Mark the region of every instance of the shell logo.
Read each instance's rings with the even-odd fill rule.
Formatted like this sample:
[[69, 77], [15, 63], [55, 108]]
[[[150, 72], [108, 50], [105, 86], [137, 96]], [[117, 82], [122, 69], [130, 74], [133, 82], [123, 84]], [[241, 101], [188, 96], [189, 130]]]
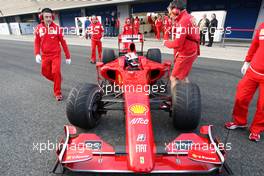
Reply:
[[130, 110], [131, 114], [136, 115], [145, 115], [148, 111], [148, 107], [146, 105], [140, 104], [133, 104], [135, 105], [131, 105], [129, 108], [129, 112]]

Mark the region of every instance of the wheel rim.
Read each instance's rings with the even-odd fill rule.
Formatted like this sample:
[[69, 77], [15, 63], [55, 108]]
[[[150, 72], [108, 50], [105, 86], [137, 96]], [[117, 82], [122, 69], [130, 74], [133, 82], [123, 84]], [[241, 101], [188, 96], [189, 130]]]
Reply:
[[94, 101], [91, 108], [92, 112], [90, 113], [92, 113], [92, 117], [96, 122], [100, 119], [101, 115], [98, 111], [99, 108], [101, 107], [100, 104], [101, 97], [100, 94], [97, 93], [94, 99]]

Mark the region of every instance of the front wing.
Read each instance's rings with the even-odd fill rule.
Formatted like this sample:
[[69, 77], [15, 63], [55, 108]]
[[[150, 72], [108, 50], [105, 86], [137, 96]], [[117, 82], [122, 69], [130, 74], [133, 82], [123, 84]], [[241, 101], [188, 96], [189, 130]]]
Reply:
[[[225, 163], [225, 152], [223, 148], [222, 149], [218, 148], [217, 144], [212, 135], [212, 126], [205, 126], [201, 128], [201, 132], [205, 137], [192, 133], [183, 133], [170, 143], [166, 144], [163, 149], [160, 150], [155, 147], [155, 163], [150, 173], [209, 173], [215, 171], [221, 171]], [[65, 126], [65, 139], [61, 143], [61, 148], [57, 150], [57, 162], [56, 166], [53, 170], [55, 173], [58, 164], [69, 170], [76, 172], [89, 172], [112, 173], [134, 173], [134, 171], [129, 167], [128, 162], [129, 159], [127, 153], [123, 151], [115, 151], [113, 147], [104, 141], [98, 136], [94, 134], [81, 134], [77, 135], [75, 127], [71, 126]], [[208, 144], [214, 148], [203, 149], [190, 147], [193, 143], [202, 145], [200, 147]], [[145, 163], [144, 158], [140, 158], [140, 163]]]

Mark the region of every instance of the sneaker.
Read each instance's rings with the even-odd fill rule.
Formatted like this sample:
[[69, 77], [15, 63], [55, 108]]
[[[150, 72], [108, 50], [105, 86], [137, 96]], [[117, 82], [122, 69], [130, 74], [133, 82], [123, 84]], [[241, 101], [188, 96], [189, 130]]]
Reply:
[[226, 124], [225, 122], [225, 127], [230, 130], [233, 130], [239, 128], [245, 128], [248, 126], [246, 125], [240, 125], [234, 122], [227, 122]]
[[250, 133], [249, 138], [249, 140], [256, 142], [260, 141], [260, 134], [256, 133]]
[[57, 101], [62, 101], [63, 100], [63, 96], [61, 95], [59, 95], [55, 97]]

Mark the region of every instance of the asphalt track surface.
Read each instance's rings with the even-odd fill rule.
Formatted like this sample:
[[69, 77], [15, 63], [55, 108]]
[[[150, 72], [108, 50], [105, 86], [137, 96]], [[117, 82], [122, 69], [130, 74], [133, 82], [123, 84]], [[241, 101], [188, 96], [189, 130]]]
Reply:
[[[35, 175], [48, 175], [54, 160], [54, 150], [41, 151], [34, 148], [34, 144], [41, 144], [51, 142], [56, 142], [57, 136], [63, 133], [63, 125], [68, 123], [65, 113], [65, 101], [61, 102], [56, 102], [52, 94], [52, 84], [43, 78], [40, 74], [40, 65], [36, 64], [33, 55], [33, 43], [27, 42], [10, 41], [0, 40], [0, 139], [1, 143], [0, 148], [0, 175]], [[228, 61], [200, 58], [195, 64], [191, 74], [191, 80], [195, 82], [200, 86], [202, 97], [202, 116], [201, 125], [211, 124], [215, 127], [217, 135], [224, 141], [226, 139], [227, 133], [223, 126], [224, 122], [230, 119], [232, 109], [236, 86], [241, 77], [240, 72], [241, 62]], [[264, 142], [255, 143], [248, 140], [248, 130], [239, 130], [230, 132], [228, 142], [232, 143], [232, 149], [228, 154], [228, 162], [235, 175], [263, 175], [264, 171], [263, 165], [264, 157], [263, 148]], [[62, 64], [63, 80], [62, 90], [65, 98], [73, 86], [83, 82], [96, 83], [95, 66], [88, 63], [88, 56], [90, 53], [90, 48], [75, 46], [70, 46], [70, 50], [72, 55], [72, 65]], [[102, 120], [99, 126], [90, 131], [96, 133], [112, 145], [123, 145], [125, 142], [125, 132], [124, 117], [122, 112], [109, 112]], [[155, 138], [156, 143], [160, 145], [173, 139], [180, 133], [172, 127], [172, 122], [167, 113], [159, 111], [152, 112]], [[250, 113], [249, 122], [251, 122], [254, 114], [256, 102], [256, 96], [250, 108]], [[66, 172], [66, 175], [88, 175], [86, 174], [74, 174]], [[163, 55], [163, 58], [172, 58], [172, 55]]]

